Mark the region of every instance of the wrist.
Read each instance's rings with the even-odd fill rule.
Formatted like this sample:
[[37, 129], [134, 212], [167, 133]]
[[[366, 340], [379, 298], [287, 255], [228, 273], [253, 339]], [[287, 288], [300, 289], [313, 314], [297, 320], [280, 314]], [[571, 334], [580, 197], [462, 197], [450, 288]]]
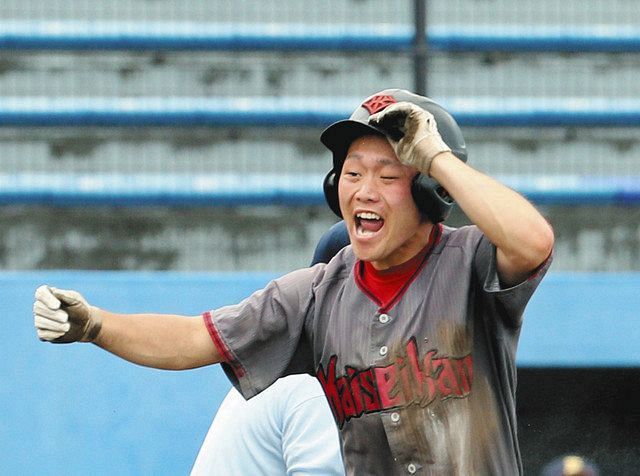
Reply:
[[88, 305], [88, 317], [86, 325], [83, 334], [82, 338], [79, 340], [82, 342], [91, 342], [95, 341], [99, 334], [101, 330], [102, 326], [102, 315], [100, 309], [94, 306]]
[[433, 160], [437, 157], [452, 151], [440, 137], [429, 136], [425, 136], [415, 144], [413, 151], [413, 162], [418, 171], [425, 175], [430, 176]]

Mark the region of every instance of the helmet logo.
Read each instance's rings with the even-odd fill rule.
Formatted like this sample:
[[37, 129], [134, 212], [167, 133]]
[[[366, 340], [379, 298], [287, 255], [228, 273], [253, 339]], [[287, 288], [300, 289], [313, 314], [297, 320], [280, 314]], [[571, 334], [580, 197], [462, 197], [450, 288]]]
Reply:
[[368, 110], [370, 115], [374, 114], [382, 110], [391, 104], [395, 103], [397, 102], [393, 96], [387, 95], [377, 95], [372, 97], [362, 104], [362, 108], [363, 107]]

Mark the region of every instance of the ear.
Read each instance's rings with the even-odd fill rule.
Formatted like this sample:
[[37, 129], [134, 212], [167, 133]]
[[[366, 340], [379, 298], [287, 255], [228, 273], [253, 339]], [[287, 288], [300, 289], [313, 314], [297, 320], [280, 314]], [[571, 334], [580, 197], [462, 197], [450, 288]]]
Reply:
[[342, 218], [342, 215], [340, 209], [338, 193], [338, 181], [339, 177], [333, 168], [326, 176], [323, 182], [323, 189], [326, 201], [331, 209], [338, 217]]

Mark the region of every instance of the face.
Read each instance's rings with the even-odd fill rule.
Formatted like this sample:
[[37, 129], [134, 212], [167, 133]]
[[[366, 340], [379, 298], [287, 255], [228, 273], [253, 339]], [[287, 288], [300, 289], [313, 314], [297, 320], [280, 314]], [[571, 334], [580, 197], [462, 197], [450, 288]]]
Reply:
[[386, 138], [372, 135], [358, 138], [351, 145], [347, 153], [339, 179], [338, 192], [341, 211], [347, 227], [354, 252], [359, 259], [371, 262], [376, 269], [385, 269], [408, 261], [426, 246], [432, 224], [421, 221], [419, 212], [411, 194], [411, 182], [416, 173], [415, 169], [400, 163]]

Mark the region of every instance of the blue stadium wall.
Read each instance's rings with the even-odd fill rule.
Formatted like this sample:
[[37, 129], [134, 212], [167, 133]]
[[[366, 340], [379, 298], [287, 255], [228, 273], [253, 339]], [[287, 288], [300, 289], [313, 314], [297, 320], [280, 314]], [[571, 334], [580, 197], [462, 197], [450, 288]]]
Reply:
[[[159, 272], [92, 272], [44, 271], [0, 273], [0, 296], [3, 307], [5, 334], [1, 368], [0, 405], [0, 474], [130, 475], [153, 474], [188, 474], [210, 422], [230, 385], [218, 366], [183, 372], [159, 371], [132, 365], [90, 345], [55, 345], [40, 343], [33, 330], [31, 309], [34, 289], [43, 282], [81, 290], [90, 302], [119, 312], [164, 312], [196, 315], [209, 309], [239, 301], [274, 277], [270, 274], [210, 274]], [[550, 273], [528, 307], [518, 355], [520, 435], [526, 474], [536, 474], [544, 462], [561, 453], [574, 452], [595, 456], [605, 474], [631, 474], [640, 465], [638, 430], [640, 423], [637, 396], [640, 392], [640, 329], [638, 325], [640, 273], [590, 274]]]

